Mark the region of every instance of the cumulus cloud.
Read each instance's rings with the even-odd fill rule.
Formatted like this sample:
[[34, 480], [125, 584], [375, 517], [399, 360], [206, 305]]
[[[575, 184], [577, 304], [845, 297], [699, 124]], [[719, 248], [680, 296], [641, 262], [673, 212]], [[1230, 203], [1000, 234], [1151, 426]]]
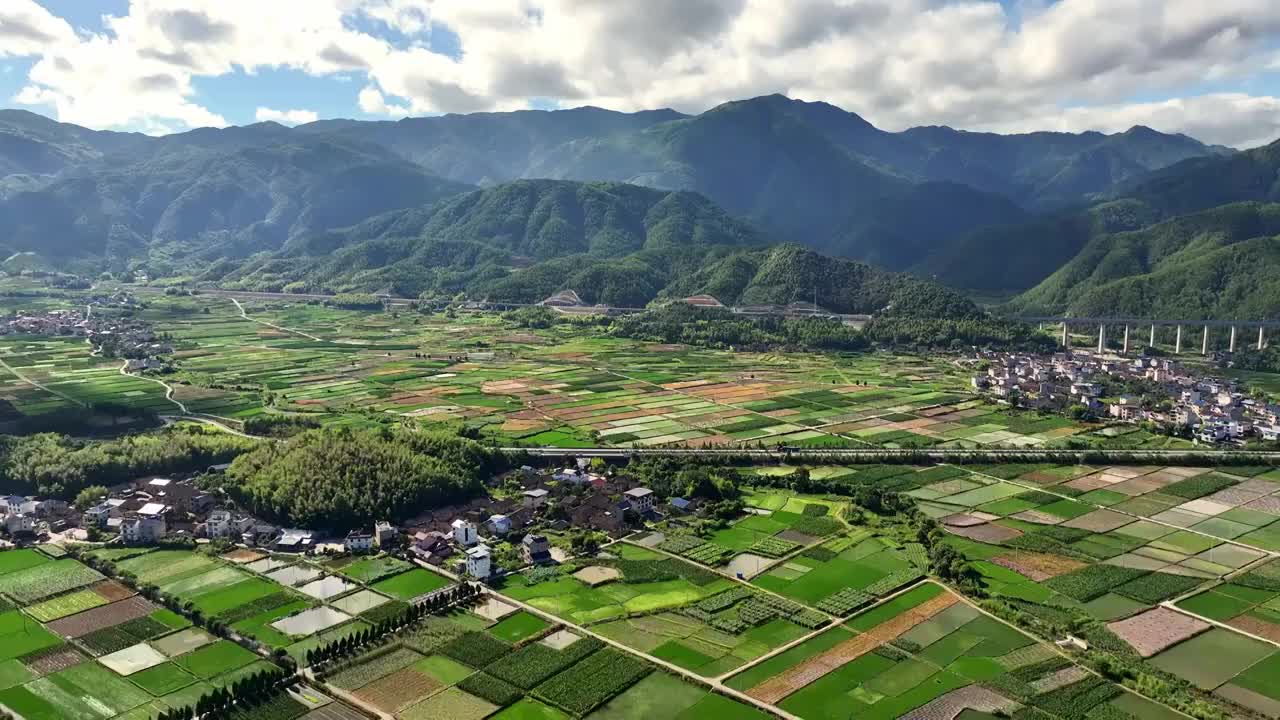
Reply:
[[301, 109], [279, 110], [260, 106], [256, 108], [255, 119], [261, 122], [275, 122], [291, 126], [318, 121], [319, 117], [315, 111]]
[[376, 87], [368, 86], [361, 90], [358, 96], [358, 105], [362, 112], [369, 114], [386, 115], [401, 118], [408, 116], [411, 112], [408, 106], [389, 104], [384, 96]]
[[75, 42], [75, 33], [67, 22], [53, 15], [33, 0], [7, 0], [0, 8], [0, 57], [33, 55], [39, 53], [45, 48], [58, 43]]
[[[665, 107], [696, 113], [722, 101], [775, 92], [841, 105], [888, 129], [942, 123], [974, 129], [1049, 127], [1076, 130], [1144, 118], [1160, 130], [1188, 132], [1208, 141], [1241, 145], [1267, 138], [1275, 126], [1265, 116], [1278, 99], [1237, 93], [1188, 97], [1185, 88], [1211, 81], [1216, 87], [1249, 87], [1249, 81], [1280, 68], [1280, 17], [1273, 0], [1030, 0], [1014, 3], [974, 0], [483, 0], [131, 0], [126, 15], [108, 18], [104, 33], [83, 37], [30, 0], [8, 0], [0, 11], [0, 55], [39, 56], [20, 101], [50, 104], [62, 119], [105, 128], [146, 123], [219, 124], [221, 117], [201, 105], [191, 79], [287, 67], [318, 76], [355, 76], [365, 84], [351, 100], [362, 112], [389, 116], [524, 108], [534, 98], [631, 110]], [[433, 50], [432, 39], [445, 32], [456, 36], [460, 52]], [[1165, 102], [1130, 102], [1138, 96], [1171, 98]]]

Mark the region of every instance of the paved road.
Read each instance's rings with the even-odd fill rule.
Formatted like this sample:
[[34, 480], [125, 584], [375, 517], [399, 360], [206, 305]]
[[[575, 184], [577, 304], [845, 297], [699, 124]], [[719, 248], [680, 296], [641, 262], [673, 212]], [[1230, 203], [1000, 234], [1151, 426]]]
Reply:
[[632, 457], [745, 457], [773, 460], [802, 459], [810, 458], [822, 460], [908, 458], [939, 462], [955, 462], [969, 459], [1004, 458], [1033, 462], [1039, 460], [1054, 462], [1069, 460], [1113, 458], [1122, 462], [1135, 462], [1197, 459], [1211, 461], [1238, 457], [1261, 463], [1280, 463], [1280, 451], [1184, 450], [1041, 450], [1002, 449], [970, 450], [955, 449], [907, 450], [881, 448], [871, 449], [709, 449], [677, 448], [530, 448], [508, 447], [501, 450], [512, 453], [525, 452], [534, 457], [555, 458], [585, 458], [624, 459]]

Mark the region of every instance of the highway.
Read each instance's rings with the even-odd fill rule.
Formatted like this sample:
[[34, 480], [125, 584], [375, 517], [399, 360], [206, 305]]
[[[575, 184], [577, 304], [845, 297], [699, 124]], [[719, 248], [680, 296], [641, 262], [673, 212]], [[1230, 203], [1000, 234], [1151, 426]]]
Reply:
[[1155, 462], [1200, 460], [1212, 462], [1230, 458], [1238, 458], [1261, 464], [1280, 463], [1280, 451], [1184, 450], [1116, 450], [952, 449], [913, 450], [874, 448], [868, 449], [830, 449], [793, 448], [771, 449], [615, 448], [527, 448], [512, 447], [501, 449], [508, 453], [526, 453], [532, 457], [553, 458], [583, 458], [624, 459], [634, 457], [701, 457], [748, 458], [766, 460], [865, 460], [910, 459], [933, 462], [961, 462], [968, 460], [1002, 459], [1029, 462], [1061, 462], [1066, 460], [1098, 462], [1112, 458], [1119, 462]]
[[[1280, 320], [1247, 320], [1166, 319], [1123, 317], [1010, 316], [1003, 319], [1029, 324], [1054, 324], [1126, 326], [1206, 326], [1215, 328], [1244, 327], [1280, 328]], [[306, 301], [311, 300], [326, 301], [334, 299], [334, 295], [231, 290], [202, 288], [197, 291], [201, 294], [242, 299]], [[530, 303], [472, 301], [466, 306], [480, 310], [504, 310], [536, 306]], [[563, 307], [568, 312], [593, 310], [615, 314], [640, 313], [647, 308], [599, 306]], [[782, 314], [790, 316], [804, 316], [809, 314], [801, 312], [777, 313], [753, 309], [725, 307], [736, 315], [759, 316]], [[873, 316], [819, 312], [817, 316], [859, 321], [870, 320]], [[422, 302], [420, 298], [378, 295], [386, 303], [395, 305]], [[156, 288], [137, 287], [138, 292], [160, 292]]]

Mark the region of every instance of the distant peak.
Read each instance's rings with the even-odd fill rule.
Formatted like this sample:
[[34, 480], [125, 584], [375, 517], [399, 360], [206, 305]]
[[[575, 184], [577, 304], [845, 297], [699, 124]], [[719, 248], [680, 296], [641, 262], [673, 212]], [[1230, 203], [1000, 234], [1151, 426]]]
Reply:
[[1146, 125], [1135, 125], [1122, 134], [1129, 136], [1158, 136], [1162, 134]]

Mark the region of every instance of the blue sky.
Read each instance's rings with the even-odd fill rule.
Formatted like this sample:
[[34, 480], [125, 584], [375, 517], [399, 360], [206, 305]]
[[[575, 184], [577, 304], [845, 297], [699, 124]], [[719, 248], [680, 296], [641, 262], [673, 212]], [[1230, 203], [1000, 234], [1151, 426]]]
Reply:
[[163, 133], [207, 125], [246, 124], [268, 117], [292, 124], [318, 118], [393, 119], [409, 115], [594, 105], [626, 111], [662, 107], [697, 113], [725, 101], [774, 92], [837, 104], [889, 130], [930, 123], [1004, 132], [1040, 129], [1121, 131], [1137, 123], [1240, 147], [1280, 137], [1280, 15], [1273, 0], [757, 0], [668, 0], [583, 4], [570, 0], [3, 0], [0, 4], [0, 95], [5, 103], [90, 127]]

